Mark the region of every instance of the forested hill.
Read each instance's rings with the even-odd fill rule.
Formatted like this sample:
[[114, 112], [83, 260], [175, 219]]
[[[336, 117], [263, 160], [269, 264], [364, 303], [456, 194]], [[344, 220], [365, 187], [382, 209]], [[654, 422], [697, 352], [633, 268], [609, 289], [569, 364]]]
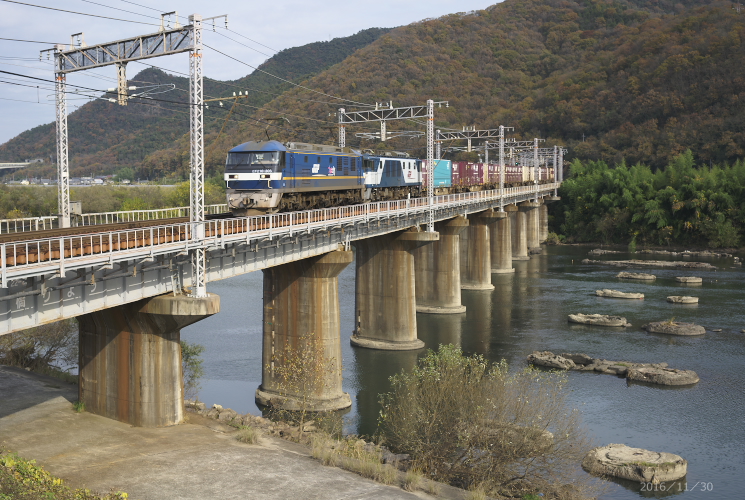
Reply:
[[[68, 119], [71, 175], [110, 174], [122, 167], [134, 167], [144, 177], [149, 174], [140, 168], [146, 156], [168, 148], [188, 131], [188, 78], [171, 75], [154, 68], [147, 68], [130, 78], [129, 84], [141, 87], [154, 84], [175, 84], [176, 90], [160, 94], [152, 94], [153, 101], [131, 99], [126, 107], [100, 100], [87, 103], [71, 113]], [[349, 37], [337, 38], [327, 42], [317, 42], [279, 52], [262, 64], [258, 70], [236, 81], [221, 82], [205, 78], [205, 98], [231, 96], [233, 92], [250, 90], [232, 115], [230, 120], [245, 120], [256, 109], [293, 86], [267, 74], [275, 75], [285, 80], [300, 82], [342, 61], [357, 50], [369, 44], [391, 30], [386, 28], [370, 28]], [[28, 158], [55, 156], [55, 124], [51, 123], [28, 130], [0, 146], [0, 161], [18, 161]], [[205, 112], [205, 125], [207, 133], [219, 131], [233, 101], [226, 101], [221, 110], [216, 102]], [[28, 169], [30, 175], [54, 175], [55, 165], [46, 164]], [[172, 163], [181, 164], [189, 159], [179, 152]], [[131, 63], [130, 71], [138, 67]], [[182, 176], [185, 172], [173, 172]]]
[[[396, 29], [310, 80], [306, 86], [364, 104], [390, 100], [397, 106], [424, 104], [427, 99], [448, 100], [451, 107], [435, 109], [437, 126], [459, 128], [467, 124], [489, 129], [501, 124], [515, 127], [515, 135], [522, 138], [543, 137], [569, 146], [571, 157], [645, 163], [660, 167], [689, 147], [700, 162], [730, 162], [745, 155], [745, 12], [738, 14], [730, 2], [642, 0], [507, 0], [484, 10], [423, 21]], [[279, 129], [249, 122], [234, 126], [213, 145], [222, 155], [228, 148], [250, 139], [265, 137], [267, 127], [276, 139], [331, 142], [336, 134], [328, 129], [337, 120], [331, 115], [340, 104], [328, 105], [299, 99], [328, 100], [323, 96], [294, 88], [253, 115], [258, 118], [287, 116], [293, 126]], [[149, 158], [145, 165], [153, 171], [175, 168], [161, 161], [187, 149], [186, 142], [180, 142], [168, 153]], [[389, 142], [389, 146], [401, 149], [424, 146], [422, 141]], [[420, 124], [390, 122], [388, 128], [423, 129]], [[353, 134], [362, 128], [348, 127], [348, 143], [359, 144]], [[211, 157], [209, 165], [218, 169], [221, 157]], [[346, 109], [358, 109], [348, 102]]]

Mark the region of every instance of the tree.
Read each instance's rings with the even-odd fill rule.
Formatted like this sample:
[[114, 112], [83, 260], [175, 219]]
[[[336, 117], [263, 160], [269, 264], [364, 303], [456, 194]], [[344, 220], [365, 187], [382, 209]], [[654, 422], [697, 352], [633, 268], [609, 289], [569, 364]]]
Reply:
[[397, 452], [411, 454], [414, 467], [437, 480], [464, 488], [480, 488], [488, 493], [513, 497], [541, 492], [557, 494], [559, 498], [568, 498], [566, 486], [570, 484], [575, 498], [583, 498], [590, 489], [588, 480], [577, 470], [577, 466], [590, 446], [583, 434], [577, 410], [569, 410], [566, 401], [566, 374], [528, 369], [510, 373], [505, 362], [490, 364], [481, 356], [466, 357], [455, 345], [440, 346], [438, 353], [430, 351], [410, 373], [403, 372], [391, 378], [392, 391], [382, 396], [379, 422], [381, 435], [386, 445]]

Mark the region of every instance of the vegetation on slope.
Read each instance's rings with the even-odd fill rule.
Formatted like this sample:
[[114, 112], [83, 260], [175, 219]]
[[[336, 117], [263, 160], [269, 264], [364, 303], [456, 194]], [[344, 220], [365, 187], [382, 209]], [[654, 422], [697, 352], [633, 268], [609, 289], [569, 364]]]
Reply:
[[562, 199], [553, 211], [556, 215], [553, 226], [571, 241], [601, 241], [605, 243], [629, 243], [632, 248], [637, 244], [666, 245], [670, 243], [716, 247], [736, 247], [745, 241], [745, 161], [738, 161], [732, 166], [697, 165], [691, 152], [687, 151], [668, 164], [666, 168], [653, 172], [650, 167], [639, 164], [628, 166], [624, 163], [611, 167], [603, 161], [582, 161], [575, 159], [571, 166], [571, 177], [564, 182], [559, 192]]
[[[745, 46], [745, 17], [732, 10], [729, 2], [689, 1], [685, 2], [613, 0], [507, 0], [488, 9], [468, 14], [455, 14], [398, 28], [307, 82], [311, 88], [366, 104], [390, 100], [400, 106], [424, 104], [427, 98], [450, 101], [450, 107], [436, 109], [437, 126], [459, 128], [467, 124], [489, 129], [501, 124], [514, 126], [516, 137], [543, 137], [569, 146], [571, 156], [609, 162], [642, 162], [657, 169], [687, 149], [695, 150], [698, 162], [732, 162], [745, 155]], [[292, 89], [257, 112], [256, 118], [289, 115], [293, 126], [271, 131], [276, 139], [333, 142], [336, 107], [356, 108], [350, 103], [323, 104], [298, 99], [329, 100], [300, 89]], [[245, 122], [217, 142], [219, 152], [246, 140], [265, 137], [265, 126]], [[423, 154], [423, 142], [400, 140], [389, 145], [399, 149], [419, 148], [416, 154]], [[391, 122], [388, 128], [422, 129], [421, 125]], [[349, 127], [348, 143], [360, 143], [352, 134], [364, 127]]]

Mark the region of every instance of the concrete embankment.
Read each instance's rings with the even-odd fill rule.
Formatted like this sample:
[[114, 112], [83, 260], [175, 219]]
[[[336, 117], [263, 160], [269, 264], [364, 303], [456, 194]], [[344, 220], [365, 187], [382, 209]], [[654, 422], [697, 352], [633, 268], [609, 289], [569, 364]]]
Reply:
[[[281, 439], [262, 437], [259, 445], [246, 445], [234, 440], [235, 429], [214, 420], [190, 413], [186, 424], [160, 428], [137, 427], [86, 412], [76, 413], [71, 406], [77, 398], [77, 387], [46, 377], [0, 365], [0, 444], [28, 459], [32, 459], [72, 487], [83, 487], [104, 493], [112, 489], [128, 492], [131, 499], [143, 500], [220, 498], [221, 500], [254, 498], [283, 500], [287, 498], [320, 499], [410, 499], [433, 498], [421, 492], [409, 493], [395, 487], [383, 485], [338, 468], [326, 467], [310, 457], [309, 449]], [[454, 488], [443, 487], [444, 497], [463, 498]]]

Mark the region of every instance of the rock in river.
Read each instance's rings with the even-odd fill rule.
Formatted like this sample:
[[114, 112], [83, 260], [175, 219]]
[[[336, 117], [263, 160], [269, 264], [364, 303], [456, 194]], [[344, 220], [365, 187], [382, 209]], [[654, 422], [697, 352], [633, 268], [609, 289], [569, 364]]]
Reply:
[[701, 335], [705, 334], [705, 327], [691, 323], [684, 323], [669, 321], [663, 321], [659, 322], [652, 322], [641, 327], [651, 333], [659, 333], [673, 335], [682, 335], [686, 336]]
[[682, 370], [669, 368], [667, 363], [641, 363], [622, 361], [614, 361], [592, 357], [581, 353], [564, 353], [557, 355], [549, 351], [536, 351], [528, 356], [528, 362], [538, 366], [568, 370], [584, 371], [615, 375], [631, 380], [660, 385], [674, 386], [696, 384], [699, 380], [698, 374], [691, 370]]
[[696, 284], [701, 284], [702, 282], [702, 278], [700, 277], [687, 276], [685, 277], [676, 277], [676, 281], [681, 283]]
[[596, 314], [586, 314], [579, 313], [568, 315], [568, 321], [574, 323], [594, 325], [598, 326], [621, 327], [631, 326], [624, 317]]
[[617, 278], [624, 279], [651, 281], [656, 279], [655, 275], [644, 273], [621, 272], [616, 275]]
[[697, 304], [699, 300], [699, 297], [689, 296], [668, 296], [667, 299], [668, 302], [680, 304]]
[[587, 472], [601, 476], [612, 476], [639, 482], [658, 484], [657, 483], [677, 480], [685, 476], [687, 472], [687, 461], [680, 456], [664, 452], [657, 452], [636, 448], [632, 448], [622, 444], [609, 444], [609, 445], [591, 450], [582, 461], [582, 466]]
[[602, 297], [616, 298], [631, 299], [644, 299], [644, 293], [623, 292], [616, 290], [606, 289], [601, 290], [596, 290], [596, 295]]
[[629, 368], [626, 374], [626, 378], [630, 380], [650, 383], [660, 385], [676, 386], [681, 385], [691, 385], [696, 383], [700, 380], [696, 372], [689, 370], [681, 370], [666, 368], [643, 367], [639, 368]]
[[575, 367], [575, 363], [571, 360], [565, 358], [548, 351], [535, 351], [528, 356], [528, 361], [533, 364], [550, 368], [555, 368], [567, 370]]

